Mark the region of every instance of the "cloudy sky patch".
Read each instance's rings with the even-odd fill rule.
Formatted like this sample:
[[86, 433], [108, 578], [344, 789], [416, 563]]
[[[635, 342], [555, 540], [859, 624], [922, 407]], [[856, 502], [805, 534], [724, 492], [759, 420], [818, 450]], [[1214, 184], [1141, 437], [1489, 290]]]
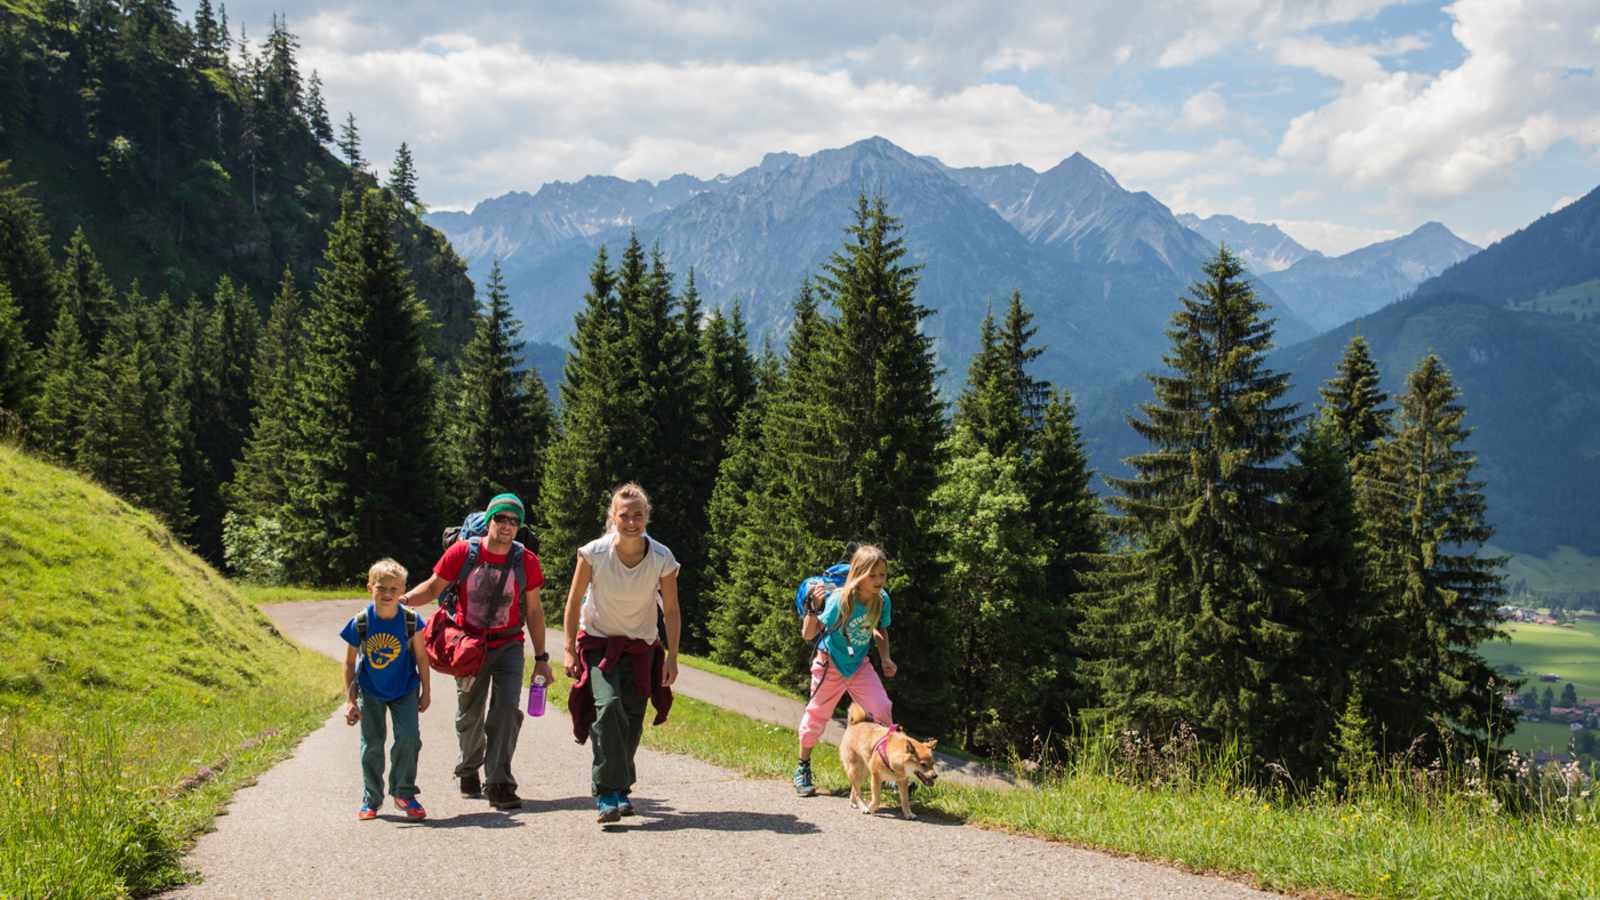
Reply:
[[595, 173], [656, 180], [681, 172], [707, 178], [748, 168], [772, 150], [806, 154], [876, 135], [957, 166], [1022, 163], [1043, 171], [1078, 150], [1104, 166], [1128, 189], [1147, 190], [1176, 210], [1277, 222], [1304, 244], [1334, 254], [1438, 220], [1474, 242], [1503, 235], [1600, 182], [1599, 6], [1589, 0], [1213, 0], [939, 5], [843, 2], [680, 3], [657, 0], [540, 3], [517, 9], [486, 2], [235, 0], [228, 17], [260, 40], [276, 10], [302, 40], [302, 68], [319, 70], [333, 118], [354, 112], [368, 158], [384, 171], [401, 140], [416, 154], [424, 200], [436, 209], [466, 209], [489, 197]]

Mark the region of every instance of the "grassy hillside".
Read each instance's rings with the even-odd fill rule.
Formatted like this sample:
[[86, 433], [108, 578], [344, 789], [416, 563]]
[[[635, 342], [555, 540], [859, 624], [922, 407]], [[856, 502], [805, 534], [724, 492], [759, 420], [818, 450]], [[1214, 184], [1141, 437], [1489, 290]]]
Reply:
[[179, 545], [157, 520], [77, 476], [0, 445], [0, 628], [7, 646], [0, 658], [0, 896], [104, 896], [159, 887], [179, 879], [178, 853], [184, 840], [207, 824], [231, 789], [266, 768], [325, 718], [339, 691], [334, 662], [296, 647], [280, 634], [221, 576]]

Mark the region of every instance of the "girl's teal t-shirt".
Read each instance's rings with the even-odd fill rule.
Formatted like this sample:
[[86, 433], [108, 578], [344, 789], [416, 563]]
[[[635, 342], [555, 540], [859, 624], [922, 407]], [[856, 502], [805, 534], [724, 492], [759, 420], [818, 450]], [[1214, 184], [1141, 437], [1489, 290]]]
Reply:
[[[848, 621], [836, 628], [843, 606], [843, 588], [833, 590], [829, 595], [824, 609], [818, 618], [824, 629], [824, 637], [821, 646], [829, 655], [835, 668], [843, 678], [852, 677], [867, 656], [872, 644], [872, 630], [866, 623], [866, 608], [864, 604], [856, 604]], [[882, 608], [877, 627], [885, 630], [890, 624], [890, 597], [887, 591], [881, 591]]]

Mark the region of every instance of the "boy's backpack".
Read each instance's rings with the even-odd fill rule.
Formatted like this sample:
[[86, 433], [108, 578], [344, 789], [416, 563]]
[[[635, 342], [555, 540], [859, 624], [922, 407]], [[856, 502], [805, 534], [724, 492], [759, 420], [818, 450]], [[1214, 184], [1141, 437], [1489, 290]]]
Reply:
[[[399, 611], [404, 615], [405, 621], [407, 646], [418, 631], [426, 627], [422, 624], [420, 615], [402, 606]], [[368, 610], [364, 609], [356, 616], [355, 623], [358, 639], [358, 647], [361, 653], [365, 653], [364, 647], [369, 627]]]

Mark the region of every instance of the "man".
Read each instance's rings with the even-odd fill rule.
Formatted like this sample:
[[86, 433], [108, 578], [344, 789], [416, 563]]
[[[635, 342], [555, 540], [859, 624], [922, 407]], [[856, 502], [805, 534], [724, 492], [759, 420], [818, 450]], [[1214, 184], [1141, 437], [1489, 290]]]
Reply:
[[436, 599], [450, 584], [457, 584], [454, 618], [463, 628], [486, 637], [488, 652], [477, 674], [456, 678], [458, 701], [456, 724], [460, 753], [455, 770], [463, 797], [484, 796], [495, 809], [510, 810], [522, 806], [510, 765], [523, 718], [519, 700], [524, 669], [523, 634], [525, 624], [535, 650], [535, 674], [553, 683], [545, 645], [545, 620], [539, 595], [543, 580], [539, 558], [514, 539], [525, 517], [524, 505], [515, 494], [503, 493], [492, 498], [486, 508], [487, 532], [485, 538], [459, 541], [443, 552], [429, 579], [400, 598], [407, 607], [421, 605]]

